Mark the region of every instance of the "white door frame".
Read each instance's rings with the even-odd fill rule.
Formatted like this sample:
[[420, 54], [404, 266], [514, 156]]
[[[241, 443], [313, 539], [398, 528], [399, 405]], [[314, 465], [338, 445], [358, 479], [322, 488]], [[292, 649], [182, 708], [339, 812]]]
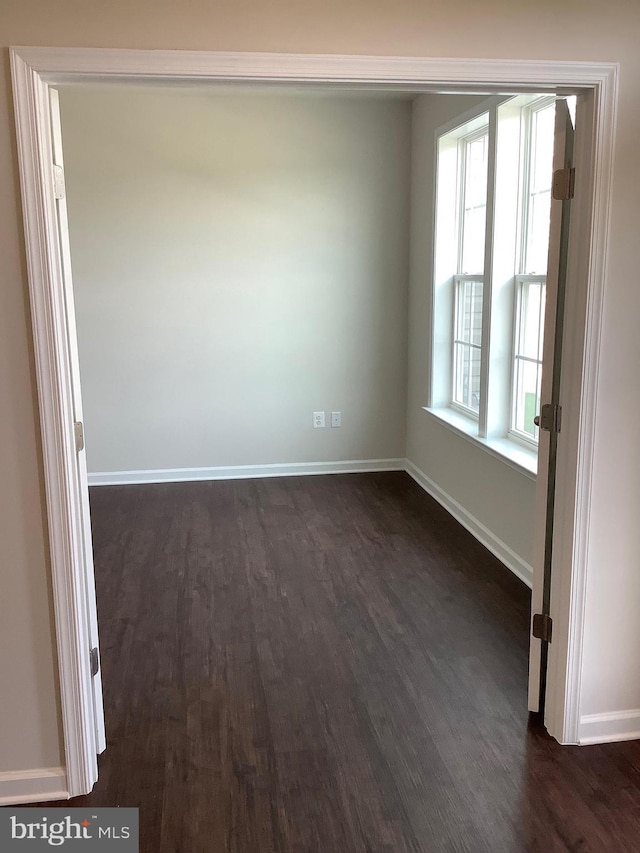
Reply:
[[89, 792], [98, 777], [91, 692], [85, 580], [82, 568], [82, 531], [75, 497], [80, 487], [76, 467], [67, 323], [55, 216], [47, 90], [48, 85], [103, 81], [181, 83], [225, 82], [311, 84], [444, 93], [465, 91], [489, 94], [527, 91], [584, 94], [590, 119], [576, 135], [576, 186], [570, 243], [563, 373], [563, 425], [559, 444], [552, 602], [554, 637], [550, 648], [545, 725], [560, 743], [578, 743], [578, 733], [586, 576], [589, 552], [589, 519], [592, 489], [591, 472], [604, 281], [608, 249], [608, 233], [618, 75], [617, 63], [603, 63], [210, 52], [23, 47], [10, 49], [43, 451], [68, 794], [74, 796]]

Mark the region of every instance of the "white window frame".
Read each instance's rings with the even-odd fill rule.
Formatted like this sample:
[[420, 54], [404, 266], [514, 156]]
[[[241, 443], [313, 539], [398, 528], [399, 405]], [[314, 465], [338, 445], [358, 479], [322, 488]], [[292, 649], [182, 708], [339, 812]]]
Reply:
[[[478, 431], [479, 413], [456, 402], [454, 398], [455, 364], [454, 354], [456, 333], [456, 293], [459, 282], [468, 279], [481, 281], [485, 288], [485, 275], [477, 271], [465, 277], [462, 268], [462, 230], [464, 195], [464, 152], [467, 143], [487, 133], [489, 125], [489, 111], [492, 106], [503, 101], [504, 97], [492, 97], [481, 103], [478, 108], [460, 117], [459, 121], [451, 124], [440, 136], [442, 142], [436, 137], [436, 149], [439, 153], [435, 179], [442, 183], [436, 195], [440, 200], [440, 215], [433, 220], [437, 241], [440, 245], [440, 257], [446, 257], [445, 262], [440, 265], [440, 276], [434, 267], [435, 276], [439, 281], [434, 286], [435, 298], [439, 305], [432, 318], [437, 325], [433, 339], [438, 355], [431, 359], [433, 363], [438, 362], [440, 370], [437, 374], [433, 371], [428, 403], [454, 415], [464, 422], [470, 423]], [[450, 192], [452, 184], [456, 191]]]
[[[478, 345], [458, 339], [459, 311], [459, 300], [460, 286], [469, 281], [481, 283], [484, 291], [484, 271], [468, 271], [463, 268], [465, 223], [466, 177], [467, 173], [468, 153], [470, 144], [485, 136], [489, 145], [489, 127], [488, 123], [470, 131], [459, 137], [457, 143], [456, 213], [455, 230], [457, 249], [456, 272], [452, 279], [453, 291], [453, 302], [451, 344], [451, 381], [450, 407], [478, 422], [479, 412], [456, 399], [457, 369], [460, 345], [479, 350], [482, 360], [482, 342]], [[484, 311], [483, 311], [482, 322], [484, 327]], [[480, 391], [479, 404], [483, 395]]]

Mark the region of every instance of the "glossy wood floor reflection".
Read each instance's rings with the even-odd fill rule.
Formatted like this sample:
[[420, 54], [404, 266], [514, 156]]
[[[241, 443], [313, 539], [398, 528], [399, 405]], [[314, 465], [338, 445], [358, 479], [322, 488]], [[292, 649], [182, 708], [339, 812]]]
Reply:
[[108, 744], [94, 793], [73, 804], [140, 806], [142, 853], [388, 853], [454, 851], [640, 851], [640, 747], [637, 743], [563, 749], [528, 720], [526, 704], [529, 591], [403, 473], [97, 488], [91, 493]]

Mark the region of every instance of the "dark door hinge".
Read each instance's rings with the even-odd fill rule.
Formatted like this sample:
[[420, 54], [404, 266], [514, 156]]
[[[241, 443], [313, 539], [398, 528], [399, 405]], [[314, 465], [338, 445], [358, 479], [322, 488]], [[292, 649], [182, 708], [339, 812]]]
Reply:
[[562, 406], [554, 404], [546, 404], [542, 405], [540, 414], [533, 419], [536, 426], [545, 431], [559, 433], [561, 429]]
[[553, 199], [563, 201], [572, 199], [574, 197], [575, 179], [575, 168], [568, 166], [564, 168], [556, 170], [553, 174], [552, 191], [552, 195]]
[[550, 643], [552, 636], [552, 618], [547, 614], [534, 614], [533, 619], [532, 632], [534, 637], [543, 641]]
[[93, 647], [90, 651], [90, 664], [91, 678], [98, 674], [99, 668], [99, 655], [97, 647]]

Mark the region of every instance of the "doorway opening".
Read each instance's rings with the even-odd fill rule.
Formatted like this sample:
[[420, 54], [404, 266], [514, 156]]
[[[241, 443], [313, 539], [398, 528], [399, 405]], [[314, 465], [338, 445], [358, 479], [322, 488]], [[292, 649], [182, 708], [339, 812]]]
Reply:
[[237, 81], [239, 76], [255, 81], [274, 79], [299, 86], [302, 80], [384, 90], [442, 93], [461, 89], [485, 94], [526, 91], [579, 95], [575, 161], [576, 193], [568, 250], [568, 277], [587, 284], [571, 290], [572, 305], [564, 331], [563, 373], [567, 392], [564, 405], [563, 444], [558, 448], [559, 468], [555, 513], [563, 522], [556, 527], [551, 609], [554, 613], [554, 639], [548, 673], [547, 729], [562, 742], [576, 742], [578, 715], [582, 569], [575, 556], [586, 548], [586, 523], [588, 515], [589, 470], [582, 460], [583, 443], [590, 440], [591, 398], [584, 391], [594, 379], [602, 274], [601, 265], [606, 246], [606, 213], [610, 165], [607, 160], [615, 73], [613, 65], [576, 69], [569, 63], [552, 65], [545, 81], [539, 64], [474, 62], [475, 84], [463, 63], [424, 60], [407, 68], [401, 60], [348, 60], [322, 57], [311, 71], [303, 59], [274, 57], [272, 63], [256, 67], [253, 57], [238, 58], [243, 74], [227, 69], [228, 56], [203, 55], [201, 67], [171, 72], [171, 62], [180, 58], [136, 53], [137, 71], [130, 64], [134, 56], [107, 57], [102, 51], [52, 52], [23, 49], [12, 53], [34, 326], [43, 430], [57, 633], [59, 647], [69, 795], [90, 791], [97, 774], [95, 754], [101, 743], [96, 730], [95, 680], [91, 682], [90, 581], [86, 572], [86, 469], [76, 429], [78, 394], [74, 403], [73, 354], [69, 355], [75, 334], [64, 275], [65, 262], [69, 264], [68, 243], [60, 225], [54, 167], [55, 136], [52, 132], [50, 90], [52, 84], [125, 74], [147, 80], [153, 77]]

